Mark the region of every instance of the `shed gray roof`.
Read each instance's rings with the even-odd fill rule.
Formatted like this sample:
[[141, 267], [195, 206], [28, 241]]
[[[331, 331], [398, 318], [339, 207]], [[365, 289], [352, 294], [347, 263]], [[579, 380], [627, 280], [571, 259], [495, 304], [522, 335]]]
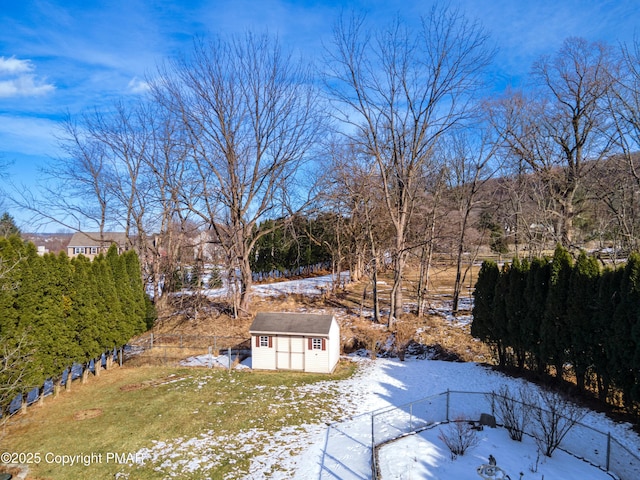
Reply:
[[328, 335], [330, 330], [334, 315], [322, 314], [291, 313], [271, 312], [260, 312], [256, 316], [250, 328], [250, 334], [275, 334], [322, 335]]

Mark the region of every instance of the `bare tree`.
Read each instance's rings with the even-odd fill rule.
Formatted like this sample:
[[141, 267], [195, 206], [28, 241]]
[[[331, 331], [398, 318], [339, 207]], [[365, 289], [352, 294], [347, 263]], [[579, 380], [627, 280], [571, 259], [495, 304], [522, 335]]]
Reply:
[[501, 105], [501, 115], [493, 118], [501, 118], [498, 127], [504, 141], [516, 159], [525, 161], [547, 187], [546, 192], [552, 202], [554, 218], [553, 229], [557, 240], [570, 247], [574, 241], [574, 219], [582, 206], [580, 191], [583, 187], [585, 177], [603, 159], [609, 156], [613, 149], [610, 115], [606, 111], [606, 102], [613, 83], [612, 69], [616, 66], [610, 47], [600, 43], [590, 43], [581, 38], [568, 38], [556, 55], [543, 57], [533, 65], [534, 92], [528, 97], [516, 92], [504, 99]]
[[[333, 210], [339, 212], [348, 218], [350, 241], [356, 251], [355, 253], [360, 263], [356, 268], [361, 268], [369, 274], [372, 288], [373, 320], [376, 324], [380, 322], [380, 314], [378, 288], [378, 277], [381, 247], [385, 229], [380, 220], [382, 207], [379, 196], [379, 176], [374, 165], [364, 159], [358, 150], [349, 141], [346, 145], [337, 143], [332, 150], [330, 170], [327, 183], [333, 187], [329, 189], [327, 199]], [[366, 286], [363, 295], [363, 304], [367, 293]]]
[[377, 165], [388, 218], [395, 232], [395, 244], [392, 250], [394, 277], [391, 302], [390, 321], [403, 313], [402, 283], [408, 252], [408, 227], [415, 209], [415, 200], [423, 164], [432, 160], [433, 147], [441, 136], [465, 119], [469, 112], [471, 94], [477, 90], [481, 71], [491, 57], [486, 47], [487, 38], [478, 25], [470, 23], [456, 11], [434, 8], [429, 16], [422, 21], [420, 30], [414, 33], [399, 19], [375, 34], [366, 29], [364, 18], [356, 18], [338, 23], [334, 31], [334, 48], [328, 52], [328, 71], [326, 83], [338, 106], [340, 119], [347, 125], [346, 129], [354, 144]]
[[586, 412], [575, 404], [563, 397], [560, 393], [549, 390], [542, 390], [540, 394], [542, 402], [540, 408], [534, 408], [532, 413], [535, 425], [534, 430], [534, 437], [541, 452], [546, 456], [551, 457], [553, 453], [559, 446], [569, 431], [585, 416]]
[[154, 122], [152, 106], [143, 102], [127, 106], [121, 101], [114, 103], [112, 111], [105, 113], [96, 110], [90, 114], [85, 114], [82, 118], [82, 127], [85, 135], [101, 147], [107, 167], [102, 173], [103, 180], [110, 192], [110, 206], [128, 238], [135, 234], [141, 236], [146, 232], [145, 223], [145, 214], [150, 213], [151, 208], [147, 205], [151, 195], [150, 189], [153, 185], [150, 181], [150, 173], [146, 166], [147, 151], [153, 148], [152, 142], [155, 138], [152, 131]]
[[446, 168], [442, 165], [436, 165], [434, 169], [428, 169], [423, 176], [424, 186], [423, 198], [418, 208], [418, 217], [423, 220], [418, 223], [423, 227], [417, 230], [417, 243], [419, 255], [419, 264], [418, 283], [416, 287], [418, 308], [417, 312], [418, 316], [424, 316], [427, 305], [433, 257], [439, 233], [438, 226], [446, 215], [443, 205], [443, 196], [446, 186]]
[[109, 173], [108, 155], [103, 145], [84, 129], [85, 117], [78, 119], [68, 115], [61, 124], [62, 134], [58, 138], [63, 154], [54, 160], [49, 167], [43, 169], [44, 180], [40, 187], [41, 193], [38, 198], [30, 190], [16, 189], [15, 201], [19, 206], [33, 213], [37, 220], [47, 222], [53, 222], [75, 231], [86, 230], [97, 230], [101, 235], [115, 224], [116, 218], [112, 193], [108, 183]]
[[317, 112], [321, 104], [304, 65], [283, 53], [277, 40], [265, 35], [247, 35], [226, 40], [221, 38], [208, 42], [196, 39], [191, 57], [171, 62], [161, 70], [152, 88], [156, 100], [180, 118], [189, 140], [188, 156], [196, 190], [182, 198], [190, 210], [201, 217], [214, 232], [227, 256], [229, 274], [232, 278], [239, 272], [238, 295], [234, 304], [240, 315], [248, 315], [252, 278], [249, 257], [256, 241], [268, 232], [255, 229], [257, 221], [266, 218], [283, 218], [292, 208], [289, 201], [293, 193], [296, 176], [312, 152], [324, 117]]
[[497, 392], [493, 391], [490, 396], [493, 403], [495, 402], [497, 412], [505, 427], [508, 431], [511, 439], [517, 441], [522, 441], [525, 430], [532, 420], [532, 406], [534, 403], [534, 394], [528, 384], [523, 383], [516, 392], [511, 392], [507, 384], [503, 385]]
[[449, 136], [448, 148], [444, 149], [447, 159], [446, 163], [448, 172], [449, 194], [457, 208], [459, 217], [456, 244], [456, 275], [454, 286], [452, 313], [457, 314], [460, 295], [465, 278], [477, 254], [471, 255], [470, 260], [463, 273], [463, 258], [468, 246], [467, 241], [471, 220], [472, 213], [478, 206], [478, 194], [481, 188], [493, 175], [497, 168], [492, 162], [495, 158], [496, 143], [487, 129], [483, 131], [473, 140], [467, 132]]
[[[594, 179], [599, 187], [601, 197], [612, 214], [626, 247], [637, 250], [639, 243], [640, 213], [637, 209], [640, 180], [640, 160], [638, 154], [640, 146], [640, 40], [636, 39], [631, 45], [623, 45], [621, 49], [621, 62], [620, 69], [614, 77], [615, 82], [610, 97], [609, 109], [610, 115], [615, 123], [616, 140], [620, 153], [610, 158], [605, 172], [597, 172]], [[612, 181], [601, 173], [614, 174], [617, 178]]]
[[[139, 235], [138, 249], [145, 265], [148, 283], [153, 284], [154, 298], [157, 303], [168, 289], [161, 288], [177, 269], [182, 257], [181, 252], [189, 220], [188, 212], [182, 199], [192, 197], [194, 187], [190, 184], [187, 172], [186, 155], [187, 144], [184, 132], [178, 120], [168, 111], [157, 106], [148, 117], [152, 137], [149, 148], [145, 149], [144, 159], [149, 175], [147, 181], [151, 183], [148, 192], [146, 216], [154, 219], [150, 222], [145, 221], [137, 228]], [[144, 238], [145, 231], [148, 235]]]

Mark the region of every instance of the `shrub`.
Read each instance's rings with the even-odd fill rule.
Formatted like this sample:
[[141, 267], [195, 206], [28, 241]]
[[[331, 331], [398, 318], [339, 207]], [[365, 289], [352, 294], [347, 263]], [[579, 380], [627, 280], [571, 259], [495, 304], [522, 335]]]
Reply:
[[551, 457], [556, 448], [558, 447], [570, 429], [584, 417], [586, 412], [557, 392], [546, 390], [542, 390], [540, 394], [542, 402], [542, 408], [537, 408], [531, 409], [536, 426], [534, 429], [533, 434], [539, 449], [546, 456]]
[[519, 400], [516, 400], [507, 385], [503, 385], [498, 392], [492, 392], [492, 398], [495, 402], [498, 413], [505, 427], [508, 431], [511, 439], [517, 441], [522, 441], [523, 435], [525, 428], [531, 421], [531, 404], [533, 404], [533, 395], [530, 389], [527, 385], [523, 384], [518, 391], [518, 395]]
[[468, 449], [477, 446], [479, 442], [477, 431], [473, 429], [473, 425], [462, 418], [458, 417], [452, 422], [448, 424], [446, 428], [440, 430], [438, 437], [446, 445], [450, 452], [453, 461], [459, 456], [463, 456]]

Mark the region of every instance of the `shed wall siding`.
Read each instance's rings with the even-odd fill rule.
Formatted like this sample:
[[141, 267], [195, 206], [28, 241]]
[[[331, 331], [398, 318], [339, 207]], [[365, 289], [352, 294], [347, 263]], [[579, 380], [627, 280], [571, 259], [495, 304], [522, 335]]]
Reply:
[[[325, 350], [309, 348], [312, 342], [308, 342], [306, 346], [305, 365], [305, 372], [323, 373], [327, 373], [330, 371], [328, 367], [329, 363], [329, 346], [331, 342], [326, 338], [324, 339]], [[316, 338], [323, 338], [321, 337], [309, 337], [309, 339]]]
[[256, 347], [256, 339], [260, 336], [252, 336], [252, 366], [257, 369], [272, 370], [276, 370], [276, 348], [272, 347]]
[[335, 369], [340, 357], [340, 349], [341, 345], [340, 336], [340, 332], [339, 325], [335, 319], [332, 323], [329, 334], [328, 345], [327, 349], [329, 354], [328, 363], [328, 371], [331, 372]]

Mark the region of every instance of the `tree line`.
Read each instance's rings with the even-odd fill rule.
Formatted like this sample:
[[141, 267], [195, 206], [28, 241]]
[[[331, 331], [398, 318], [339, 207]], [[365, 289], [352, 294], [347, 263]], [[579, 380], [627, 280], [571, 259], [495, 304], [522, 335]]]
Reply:
[[[517, 257], [537, 254], [558, 243], [574, 250], [589, 245], [626, 252], [639, 248], [640, 213], [636, 207], [640, 178], [637, 154], [640, 132], [639, 43], [617, 47], [580, 38], [567, 38], [556, 52], [538, 58], [523, 86], [499, 87], [488, 80], [495, 53], [485, 29], [458, 10], [435, 6], [416, 22], [396, 17], [383, 28], [373, 27], [364, 15], [345, 15], [335, 21], [332, 40], [316, 63], [294, 54], [273, 36], [252, 33], [195, 39], [192, 50], [178, 58], [165, 60], [148, 78], [146, 95], [68, 118], [63, 122], [62, 155], [48, 170], [44, 191], [36, 198], [23, 191], [20, 205], [74, 230], [124, 230], [140, 253], [145, 277], [155, 288], [154, 299], [163, 300], [162, 283], [184, 256], [184, 246], [196, 236], [215, 247], [226, 279], [234, 284], [233, 311], [248, 316], [253, 269], [267, 267], [262, 244], [286, 230], [301, 238], [305, 223], [292, 224], [301, 217], [333, 229], [329, 241], [306, 229], [311, 246], [324, 244], [336, 269], [349, 268], [353, 278], [371, 278], [375, 302], [378, 268], [393, 270], [390, 321], [403, 313], [408, 292], [421, 314], [425, 308], [435, 253], [449, 253], [456, 266], [454, 311], [472, 261], [485, 248], [514, 251]], [[407, 264], [418, 266], [418, 285], [406, 285]], [[303, 250], [287, 254], [305, 258]]]
[[5, 409], [15, 395], [42, 384], [47, 379], [59, 378], [63, 371], [74, 363], [84, 363], [100, 357], [103, 352], [125, 345], [131, 338], [149, 328], [154, 320], [154, 311], [143, 286], [139, 261], [135, 252], [131, 251], [118, 255], [116, 247], [112, 246], [107, 253], [91, 261], [81, 255], [70, 259], [65, 253], [38, 255], [35, 245], [22, 241], [17, 234], [0, 239], [0, 343], [2, 347], [0, 373], [0, 407]]
[[333, 222], [333, 215], [327, 214], [319, 218], [310, 218], [300, 215], [287, 222], [266, 220], [257, 226], [257, 230], [264, 229], [269, 231], [267, 235], [262, 235], [256, 244], [253, 251], [250, 264], [253, 272], [262, 273], [291, 271], [319, 264], [330, 264], [332, 260], [330, 248], [334, 240], [330, 226]]
[[514, 367], [520, 370], [526, 369], [541, 375], [554, 375], [559, 382], [567, 375], [573, 375], [579, 392], [587, 389], [596, 392], [599, 400], [634, 411], [640, 403], [640, 323], [640, 255], [634, 252], [623, 266], [601, 269], [597, 259], [582, 252], [574, 259], [568, 250], [558, 244], [552, 258], [535, 258], [530, 261], [517, 259], [500, 267], [493, 261], [483, 262], [477, 281], [474, 296], [472, 335], [491, 345], [500, 367]]

